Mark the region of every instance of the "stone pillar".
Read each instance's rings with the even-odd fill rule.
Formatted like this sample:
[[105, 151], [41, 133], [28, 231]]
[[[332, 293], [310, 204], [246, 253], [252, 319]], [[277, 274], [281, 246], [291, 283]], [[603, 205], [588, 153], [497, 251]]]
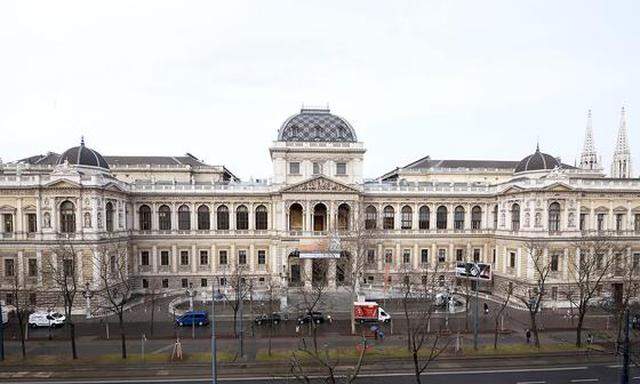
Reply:
[[255, 272], [256, 267], [255, 252], [255, 246], [252, 242], [249, 247], [249, 253], [248, 257], [249, 269], [251, 273]]
[[305, 289], [310, 289], [312, 284], [312, 270], [313, 268], [312, 263], [312, 259], [301, 259], [302, 262], [303, 260], [303, 271], [302, 278], [304, 281], [304, 285]]
[[236, 248], [235, 243], [231, 243], [230, 249], [228, 257], [228, 265], [230, 268], [230, 270], [235, 271], [235, 268], [237, 264], [238, 260], [236, 253]]
[[419, 248], [418, 243], [414, 243], [412, 258], [412, 268], [415, 273], [419, 270], [419, 265], [421, 256], [419, 253]]
[[191, 248], [191, 261], [190, 259], [191, 265], [191, 270], [192, 274], [196, 274], [198, 270], [199, 259], [199, 255], [195, 254], [197, 253], [196, 245], [194, 243]]
[[438, 262], [437, 247], [438, 246], [434, 243], [433, 242], [431, 249], [430, 262], [432, 270], [433, 268], [434, 270]]
[[133, 224], [132, 226], [135, 231], [139, 231], [140, 230], [139, 221], [139, 206], [137, 207], [134, 205], [132, 205], [133, 215]]
[[16, 267], [16, 271], [15, 271], [17, 278], [17, 282], [19, 287], [23, 287], [24, 285], [24, 252], [22, 251], [18, 251], [17, 254]]
[[471, 216], [472, 207], [474, 206], [467, 205], [465, 206], [464, 225], [464, 230], [467, 231], [471, 230], [471, 221], [472, 215]]
[[[564, 282], [568, 281], [569, 257], [569, 252], [567, 248], [564, 248], [563, 252], [562, 267], [562, 278]], [[577, 247], [576, 251], [576, 255], [579, 251]]]
[[516, 250], [516, 266], [515, 264], [516, 270], [516, 277], [520, 278], [521, 276], [522, 278], [521, 269], [522, 260], [521, 255], [522, 257], [521, 247], [518, 247]]
[[212, 244], [210, 250], [210, 270], [212, 274], [216, 273], [217, 272], [217, 268], [216, 268], [218, 261], [218, 257], [217, 253], [216, 246], [215, 244]]
[[230, 202], [229, 207], [229, 229], [231, 230], [235, 230], [236, 228], [236, 204]]
[[[332, 258], [328, 260], [328, 265], [327, 278], [328, 288], [332, 290], [335, 290], [337, 286], [336, 282], [337, 260]], [[358, 279], [357, 275], [355, 278]]]
[[134, 274], [137, 274], [139, 269], [138, 267], [141, 263], [141, 259], [140, 254], [139, 254], [137, 245], [133, 245], [132, 249], [133, 255], [133, 266], [132, 264]]
[[152, 246], [151, 265], [153, 274], [157, 274], [158, 272], [158, 255], [157, 246], [155, 245]]
[[412, 208], [412, 229], [414, 230], [418, 230], [419, 228], [419, 213], [420, 205], [416, 204], [414, 204]]
[[151, 207], [152, 211], [151, 213], [152, 215], [152, 224], [151, 228], [155, 231], [159, 229], [159, 220], [158, 211], [159, 205], [155, 202], [153, 202]]
[[174, 275], [178, 272], [178, 255], [177, 246], [172, 244], [171, 249], [171, 270]]
[[248, 229], [251, 230], [255, 230], [255, 210], [254, 212], [255, 207], [253, 203], [251, 203], [247, 205], [248, 209]]
[[430, 216], [429, 225], [429, 229], [431, 230], [435, 230], [437, 227], [437, 210], [438, 206], [436, 205], [433, 206], [429, 208], [431, 208], [429, 212]]
[[383, 247], [381, 243], [378, 243], [376, 252], [377, 254], [377, 271], [381, 273], [384, 271], [384, 265], [383, 260], [384, 262], [384, 256], [383, 251], [384, 253]]
[[192, 231], [198, 229], [197, 222], [197, 207], [195, 203], [191, 203], [190, 206], [190, 227]]
[[171, 230], [174, 231], [178, 229], [178, 216], [177, 211], [178, 207], [176, 203], [172, 203], [171, 206], [171, 215], [170, 213], [171, 221]]

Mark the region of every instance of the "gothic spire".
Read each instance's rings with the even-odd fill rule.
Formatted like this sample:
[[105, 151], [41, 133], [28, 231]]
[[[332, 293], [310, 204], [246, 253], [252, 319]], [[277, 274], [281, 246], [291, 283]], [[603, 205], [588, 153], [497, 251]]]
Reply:
[[598, 158], [594, 143], [593, 137], [592, 118], [592, 113], [590, 108], [587, 115], [587, 122], [584, 142], [583, 149], [580, 160], [580, 168], [592, 170], [601, 168], [598, 163]]
[[631, 158], [630, 149], [628, 141], [627, 123], [626, 112], [624, 106], [622, 106], [618, 134], [612, 164], [611, 176], [615, 178], [631, 178]]

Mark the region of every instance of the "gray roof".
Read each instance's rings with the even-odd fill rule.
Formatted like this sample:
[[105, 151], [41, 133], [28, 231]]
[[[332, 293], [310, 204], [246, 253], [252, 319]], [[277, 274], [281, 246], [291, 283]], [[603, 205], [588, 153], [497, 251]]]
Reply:
[[62, 164], [66, 162], [69, 164], [76, 165], [94, 167], [109, 169], [109, 165], [105, 160], [100, 153], [84, 145], [84, 140], [82, 140], [80, 146], [73, 147], [65, 151], [59, 158], [57, 164]]
[[496, 169], [513, 170], [518, 165], [518, 161], [487, 160], [434, 160], [428, 156], [418, 160], [402, 168], [407, 169], [418, 169], [441, 168], [475, 168]]
[[285, 121], [279, 130], [278, 141], [330, 142], [356, 142], [357, 138], [354, 130], [346, 120], [338, 116], [331, 114], [329, 108], [302, 108], [300, 113], [292, 116]]
[[[201, 166], [211, 166], [198, 159], [192, 155], [188, 154], [185, 156], [104, 156], [104, 160], [113, 167], [139, 165], [190, 165], [194, 167]], [[53, 152], [49, 152], [43, 155], [37, 155], [18, 160], [20, 162], [37, 165], [55, 165], [59, 163], [61, 158], [60, 154]]]

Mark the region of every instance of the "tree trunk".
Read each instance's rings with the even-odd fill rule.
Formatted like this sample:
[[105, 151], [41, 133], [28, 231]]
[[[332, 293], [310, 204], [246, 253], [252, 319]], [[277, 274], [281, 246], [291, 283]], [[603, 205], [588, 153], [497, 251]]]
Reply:
[[151, 311], [150, 330], [150, 336], [153, 336], [154, 332], [154, 324], [155, 306], [155, 297], [152, 298], [151, 307]]
[[[76, 344], [75, 331], [75, 324], [72, 322], [68, 322], [69, 330], [69, 335], [71, 343], [72, 353], [73, 360], [74, 359], [78, 359]], [[69, 316], [66, 318], [68, 319], [71, 317]]]
[[24, 319], [23, 315], [18, 315], [18, 321], [20, 329], [21, 349], [23, 359], [27, 358], [26, 357], [26, 353], [25, 328]]
[[125, 359], [127, 358], [126, 339], [124, 324], [123, 318], [123, 314], [121, 311], [118, 315], [119, 321], [119, 326], [120, 330], [121, 340], [122, 358]]
[[496, 317], [495, 321], [494, 336], [494, 350], [497, 349], [498, 341], [498, 335], [499, 321], [499, 317]]
[[582, 345], [582, 332], [584, 320], [585, 313], [584, 311], [580, 311], [579, 313], [577, 326], [576, 327], [576, 347], [580, 348]]
[[413, 359], [414, 367], [414, 371], [416, 382], [417, 384], [421, 384], [421, 376], [419, 364], [419, 359], [417, 351], [413, 351], [412, 355]]
[[536, 316], [537, 312], [530, 312], [531, 331], [533, 332], [534, 338], [534, 344], [536, 348], [540, 348], [540, 343], [537, 325]]

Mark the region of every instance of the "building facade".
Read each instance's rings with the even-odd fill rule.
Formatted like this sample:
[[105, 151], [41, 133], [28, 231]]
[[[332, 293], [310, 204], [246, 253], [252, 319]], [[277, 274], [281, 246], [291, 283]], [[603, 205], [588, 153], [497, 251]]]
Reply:
[[0, 242], [0, 291], [10, 304], [12, 283], [34, 288], [34, 304], [50, 301], [56, 290], [44, 272], [46, 264], [56, 263], [55, 247], [63, 240], [77, 245], [76, 272], [79, 283], [93, 285], [99, 272], [92, 260], [99, 256], [100, 245], [110, 241], [126, 241], [130, 250], [128, 271], [140, 293], [150, 289], [181, 290], [190, 286], [208, 289], [222, 284], [239, 267], [257, 289], [272, 284], [294, 288], [326, 283], [332, 289], [347, 283], [343, 265], [354, 261], [347, 246], [327, 261], [327, 270], [315, 273], [314, 265], [322, 259], [322, 254], [300, 252], [361, 225], [372, 234], [358, 278], [365, 287], [394, 287], [408, 276], [417, 278], [436, 270], [443, 285], [453, 282], [456, 263], [466, 261], [491, 264], [494, 279], [484, 287], [489, 291], [499, 281], [508, 281], [525, 290], [536, 286], [538, 278], [525, 244], [538, 241], [551, 268], [548, 281], [550, 301], [563, 302], [560, 292], [571, 282], [571, 263], [579, 252], [575, 241], [596, 232], [622, 245], [616, 264], [602, 284], [602, 292], [618, 295], [623, 288], [622, 271], [640, 263], [640, 179], [630, 178], [630, 156], [626, 178], [606, 178], [598, 165], [589, 122], [582, 167], [572, 167], [538, 149], [519, 161], [463, 160], [437, 160], [426, 157], [370, 181], [363, 178], [365, 147], [348, 121], [323, 109], [305, 108], [284, 122], [270, 148], [274, 176], [269, 180], [241, 181], [223, 166], [211, 166], [188, 154], [182, 157], [144, 157], [102, 156], [83, 143], [60, 154], [50, 153], [4, 164], [0, 169], [0, 209], [2, 238]]

